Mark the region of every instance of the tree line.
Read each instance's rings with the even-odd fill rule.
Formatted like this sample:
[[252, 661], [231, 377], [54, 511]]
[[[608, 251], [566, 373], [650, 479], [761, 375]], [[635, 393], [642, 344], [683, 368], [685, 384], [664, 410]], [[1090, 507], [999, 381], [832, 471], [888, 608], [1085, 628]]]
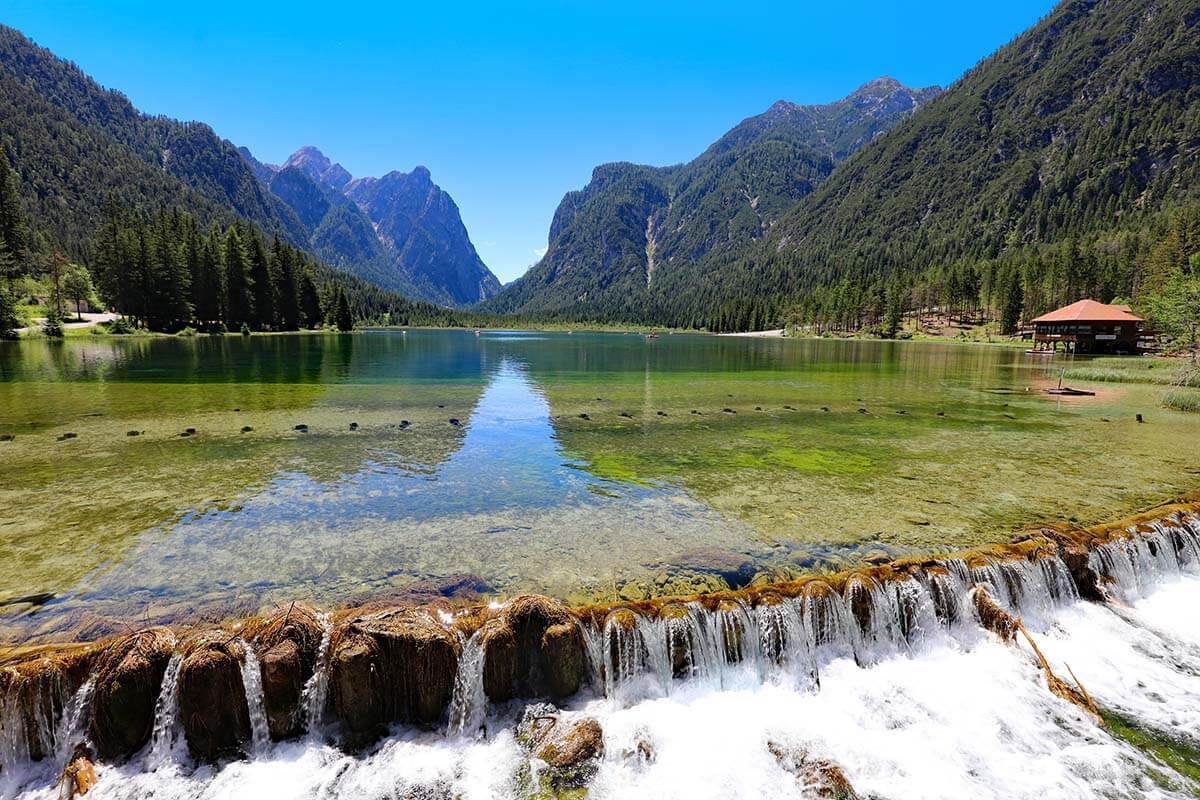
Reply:
[[354, 326], [344, 289], [328, 284], [319, 288], [311, 259], [277, 237], [268, 242], [248, 223], [236, 222], [223, 229], [216, 225], [203, 231], [191, 215], [178, 209], [164, 210], [147, 218], [111, 206], [95, 241], [94, 269], [100, 292], [112, 308], [138, 325], [154, 331], [176, 331], [189, 326], [208, 332], [225, 330], [282, 331], [319, 327], [329, 322], [346, 331]]
[[[887, 277], [843, 278], [830, 285], [814, 287], [785, 309], [779, 322], [816, 333], [869, 333], [886, 337], [897, 335], [904, 315], [937, 314], [967, 324], [995, 323], [999, 333], [1012, 334], [1037, 316], [1085, 297], [1099, 301], [1132, 303], [1160, 330], [1173, 338], [1189, 340], [1186, 318], [1200, 320], [1200, 307], [1189, 310], [1187, 299], [1200, 283], [1200, 205], [1161, 216], [1140, 230], [1099, 233], [1085, 238], [1070, 236], [1061, 242], [1016, 248], [996, 258], [977, 261], [960, 260], [911, 274], [896, 272]], [[717, 325], [729, 324], [729, 320], [719, 319]], [[732, 324], [745, 322], [744, 314]]]

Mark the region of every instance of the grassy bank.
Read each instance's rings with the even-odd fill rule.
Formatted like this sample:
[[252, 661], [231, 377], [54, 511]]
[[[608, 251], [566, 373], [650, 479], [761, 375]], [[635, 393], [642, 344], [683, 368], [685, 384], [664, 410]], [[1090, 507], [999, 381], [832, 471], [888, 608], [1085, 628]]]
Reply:
[[1064, 379], [1076, 381], [1150, 384], [1170, 387], [1162, 397], [1162, 406], [1180, 411], [1200, 413], [1200, 371], [1191, 360], [1180, 358], [1097, 358], [1066, 369]]
[[1153, 358], [1116, 357], [1112, 358], [1098, 358], [1066, 369], [1065, 377], [1081, 381], [1140, 383], [1183, 386], [1200, 389], [1200, 370], [1194, 370], [1188, 361], [1176, 358]]

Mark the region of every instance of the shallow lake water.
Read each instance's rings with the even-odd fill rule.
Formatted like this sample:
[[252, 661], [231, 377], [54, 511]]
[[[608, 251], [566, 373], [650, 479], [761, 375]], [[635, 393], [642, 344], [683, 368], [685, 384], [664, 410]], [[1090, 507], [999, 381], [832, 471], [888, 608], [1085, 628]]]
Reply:
[[370, 330], [352, 335], [94, 339], [0, 343], [0, 433], [14, 436], [0, 445], [0, 627], [8, 639], [78, 635], [114, 619], [165, 621], [189, 615], [225, 615], [299, 598], [328, 605], [399, 594], [547, 592], [575, 602], [711, 589], [893, 555], [1009, 539], [1017, 527], [1066, 518], [1085, 524], [1115, 518], [1200, 485], [1200, 417], [1160, 409], [1161, 387], [1096, 384], [1097, 397], [1058, 399], [1042, 394], [1066, 364], [999, 347], [906, 343], [603, 334]]

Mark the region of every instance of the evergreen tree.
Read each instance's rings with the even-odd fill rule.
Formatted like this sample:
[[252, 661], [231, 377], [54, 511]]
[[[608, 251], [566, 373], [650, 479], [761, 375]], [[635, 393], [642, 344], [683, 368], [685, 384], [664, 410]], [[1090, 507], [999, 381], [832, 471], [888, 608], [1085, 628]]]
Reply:
[[276, 296], [279, 326], [284, 330], [299, 330], [301, 323], [300, 290], [297, 282], [293, 256], [291, 248], [287, 247], [276, 236], [272, 248], [272, 272], [277, 280], [277, 289]]
[[0, 254], [7, 255], [10, 259], [5, 267], [8, 275], [24, 274], [25, 268], [27, 230], [24, 222], [17, 190], [17, 181], [15, 173], [10, 169], [7, 157], [0, 148]]
[[0, 282], [0, 339], [12, 339], [17, 338], [17, 329], [22, 326], [18, 316], [15, 299], [6, 282]]
[[177, 220], [174, 225], [169, 215], [160, 215], [151, 234], [152, 261], [151, 266], [153, 278], [147, 320], [148, 326], [155, 330], [175, 330], [184, 326], [191, 320], [192, 309], [189, 301], [190, 287], [190, 275], [177, 239]]
[[1016, 271], [1012, 269], [1004, 278], [1004, 288], [1002, 292], [1003, 305], [1001, 310], [1000, 321], [1001, 332], [1009, 336], [1016, 332], [1020, 323], [1024, 299], [1020, 276]]
[[208, 330], [217, 330], [225, 317], [224, 306], [225, 290], [222, 257], [222, 243], [219, 231], [215, 227], [209, 234], [201, 239], [198, 232], [195, 235], [196, 260], [192, 283], [192, 295], [193, 313], [201, 328]]
[[254, 322], [254, 311], [249, 258], [241, 235], [236, 226], [232, 226], [226, 233], [224, 241], [224, 260], [226, 284], [226, 324], [231, 329], [239, 329]]
[[883, 333], [886, 338], [895, 338], [900, 328], [903, 315], [903, 302], [902, 291], [898, 279], [889, 282], [886, 298], [886, 309], [883, 329]]
[[300, 283], [299, 304], [301, 324], [309, 328], [318, 328], [322, 323], [322, 311], [320, 294], [311, 274], [306, 271], [301, 274]]
[[354, 320], [348, 300], [345, 292], [340, 286], [335, 291], [335, 299], [334, 322], [339, 331], [346, 332], [354, 330]]
[[264, 330], [276, 327], [276, 286], [272, 273], [270, 261], [261, 237], [251, 229], [248, 233], [248, 243], [247, 248], [250, 258], [250, 272], [253, 301], [255, 327]]

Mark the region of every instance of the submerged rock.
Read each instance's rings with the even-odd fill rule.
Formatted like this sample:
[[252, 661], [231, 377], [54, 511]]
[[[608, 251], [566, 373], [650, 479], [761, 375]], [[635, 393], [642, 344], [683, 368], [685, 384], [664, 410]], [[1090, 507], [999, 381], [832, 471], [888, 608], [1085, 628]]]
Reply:
[[740, 588], [750, 583], [757, 571], [753, 560], [747, 554], [715, 547], [702, 547], [685, 551], [672, 561], [670, 566], [687, 571], [718, 576], [734, 589]]
[[303, 734], [305, 721], [301, 701], [305, 685], [317, 668], [317, 659], [324, 630], [315, 610], [306, 605], [295, 604], [266, 618], [249, 639], [256, 651], [261, 668], [264, 703], [271, 739], [280, 740]]
[[481, 628], [480, 634], [485, 651], [484, 686], [487, 696], [495, 703], [519, 696], [565, 698], [577, 692], [585, 674], [584, 644], [578, 622], [563, 603], [541, 596], [527, 595], [515, 598]]
[[350, 746], [360, 746], [376, 739], [387, 725], [396, 722], [433, 723], [440, 719], [452, 696], [460, 649], [458, 638], [423, 610], [402, 608], [357, 616], [335, 630], [331, 647], [331, 685], [334, 708]]
[[244, 655], [242, 645], [222, 631], [196, 638], [188, 644], [179, 672], [179, 709], [189, 751], [199, 761], [214, 762], [220, 758], [238, 756], [252, 735], [241, 668]]
[[102, 760], [116, 760], [131, 756], [147, 744], [153, 731], [155, 706], [164, 674], [175, 647], [175, 635], [167, 628], [152, 628], [119, 638], [108, 645], [98, 656], [94, 673], [95, 687], [88, 720], [88, 735]]

